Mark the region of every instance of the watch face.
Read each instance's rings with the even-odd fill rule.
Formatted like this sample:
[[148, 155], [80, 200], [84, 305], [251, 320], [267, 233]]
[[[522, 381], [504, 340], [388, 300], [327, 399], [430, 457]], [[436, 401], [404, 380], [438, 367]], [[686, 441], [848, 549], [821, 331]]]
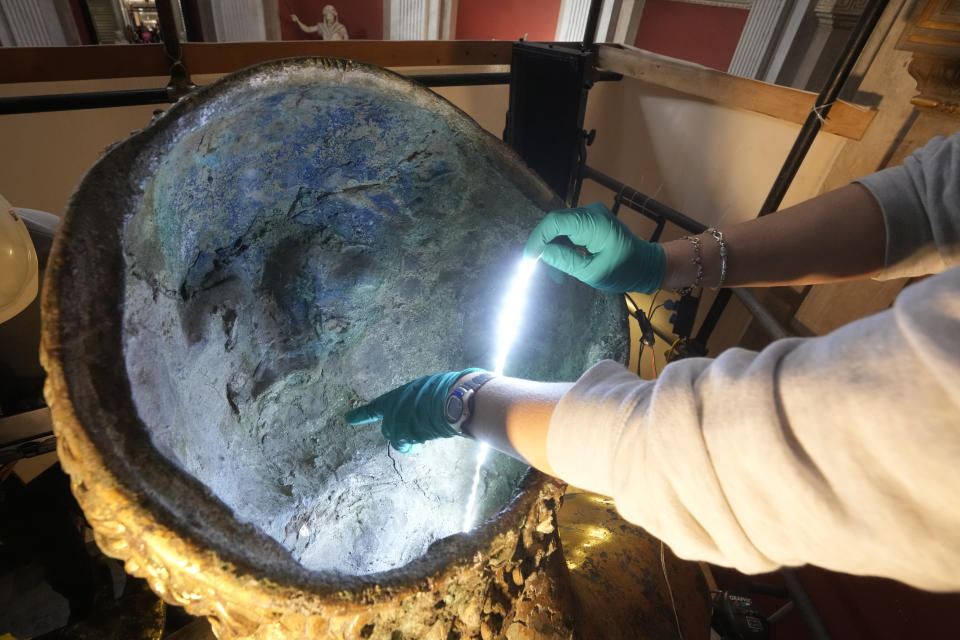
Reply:
[[452, 424], [457, 422], [461, 417], [463, 413], [463, 402], [461, 398], [456, 395], [449, 395], [445, 408], [445, 416], [447, 421]]

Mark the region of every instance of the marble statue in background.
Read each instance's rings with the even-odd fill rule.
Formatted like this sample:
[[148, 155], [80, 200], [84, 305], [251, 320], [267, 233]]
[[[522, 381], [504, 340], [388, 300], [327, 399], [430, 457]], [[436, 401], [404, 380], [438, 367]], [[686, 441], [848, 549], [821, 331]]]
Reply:
[[291, 18], [300, 28], [303, 32], [310, 33], [319, 33], [323, 40], [349, 40], [347, 29], [338, 19], [338, 13], [334, 6], [328, 4], [322, 9], [323, 21], [312, 26], [304, 25], [297, 16], [292, 14]]

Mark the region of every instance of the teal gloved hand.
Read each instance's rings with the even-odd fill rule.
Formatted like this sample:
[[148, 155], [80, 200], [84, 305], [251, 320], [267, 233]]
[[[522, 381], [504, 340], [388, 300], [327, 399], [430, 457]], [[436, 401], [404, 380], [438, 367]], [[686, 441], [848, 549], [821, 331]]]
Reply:
[[419, 444], [432, 439], [452, 437], [458, 434], [446, 422], [444, 415], [446, 399], [457, 380], [469, 373], [483, 371], [482, 369], [472, 368], [457, 372], [440, 373], [416, 379], [378, 397], [369, 403], [348, 412], [344, 418], [350, 425], [359, 425], [382, 420], [381, 433], [397, 451], [408, 453], [413, 444]]
[[[632, 292], [653, 293], [660, 288], [665, 272], [665, 255], [662, 246], [638, 238], [601, 203], [594, 203], [586, 206], [550, 212], [535, 228], [529, 237], [524, 250], [524, 257], [533, 258], [541, 257], [543, 262], [600, 290], [619, 293]], [[561, 238], [567, 238], [570, 243], [565, 243]]]

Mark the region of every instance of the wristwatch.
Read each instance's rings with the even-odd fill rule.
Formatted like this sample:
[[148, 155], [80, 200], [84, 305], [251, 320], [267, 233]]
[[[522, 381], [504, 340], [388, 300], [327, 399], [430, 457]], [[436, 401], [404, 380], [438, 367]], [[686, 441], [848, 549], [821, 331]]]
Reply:
[[476, 391], [495, 376], [488, 372], [484, 372], [471, 377], [465, 382], [457, 384], [447, 396], [444, 409], [444, 416], [449, 426], [459, 435], [473, 439], [473, 435], [466, 429], [473, 414], [474, 404], [474, 396]]

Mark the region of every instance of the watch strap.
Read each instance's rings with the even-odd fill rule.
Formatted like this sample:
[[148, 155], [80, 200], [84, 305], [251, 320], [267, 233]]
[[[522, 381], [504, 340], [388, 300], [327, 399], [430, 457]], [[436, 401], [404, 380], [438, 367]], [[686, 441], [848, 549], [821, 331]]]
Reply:
[[473, 392], [469, 395], [467, 406], [469, 412], [465, 420], [461, 423], [460, 428], [462, 434], [471, 439], [476, 439], [468, 428], [474, 414], [475, 394], [482, 386], [494, 378], [495, 376], [487, 371], [471, 378], [464, 386]]
[[460, 435], [473, 439], [473, 435], [467, 430], [467, 426], [471, 420], [474, 409], [474, 395], [482, 386], [495, 377], [494, 375], [488, 372], [483, 372], [472, 377], [465, 382], [456, 384], [448, 396], [448, 402], [451, 395], [458, 395], [464, 402], [460, 421], [451, 425], [458, 431]]
[[475, 392], [487, 382], [495, 377], [491, 372], [483, 372], [473, 377], [464, 383], [457, 386], [463, 389]]

